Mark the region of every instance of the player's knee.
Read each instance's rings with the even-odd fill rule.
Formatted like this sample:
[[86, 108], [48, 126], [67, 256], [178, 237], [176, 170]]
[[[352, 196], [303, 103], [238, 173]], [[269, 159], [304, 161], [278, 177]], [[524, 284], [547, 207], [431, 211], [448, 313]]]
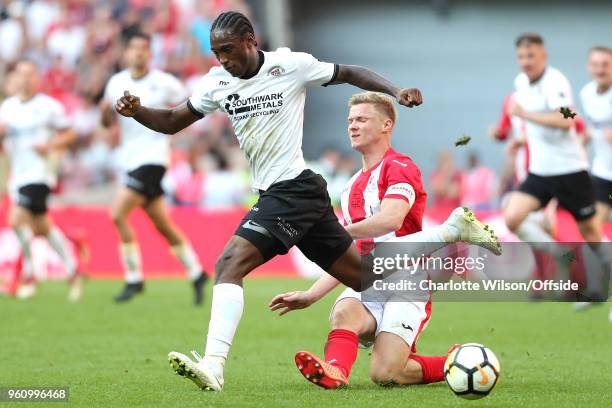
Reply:
[[154, 225], [157, 231], [163, 236], [167, 239], [170, 239], [174, 238], [173, 230], [172, 229], [167, 223], [158, 221], [154, 221]]
[[401, 372], [401, 367], [399, 367], [395, 364], [380, 363], [370, 366], [370, 377], [371, 381], [381, 386], [386, 386], [395, 385], [399, 384], [399, 376]]
[[223, 251], [223, 252], [218, 258], [215, 264], [215, 276], [217, 282], [230, 282], [239, 281], [250, 271], [248, 266], [249, 264], [249, 256], [241, 251], [233, 248], [231, 248]]
[[117, 211], [111, 211], [111, 219], [113, 223], [116, 227], [121, 227], [126, 224], [128, 218], [121, 213]]
[[507, 211], [505, 212], [504, 213], [504, 220], [507, 227], [510, 231], [515, 232], [517, 231], [521, 224], [523, 220], [523, 219], [513, 212]]

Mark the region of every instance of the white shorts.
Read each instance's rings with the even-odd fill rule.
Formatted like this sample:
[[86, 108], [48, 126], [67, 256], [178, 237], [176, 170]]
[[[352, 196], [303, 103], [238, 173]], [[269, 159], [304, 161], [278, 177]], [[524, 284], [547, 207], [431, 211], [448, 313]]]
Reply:
[[330, 320], [336, 305], [342, 300], [348, 298], [353, 298], [361, 302], [374, 318], [376, 321], [376, 330], [374, 338], [359, 337], [360, 346], [367, 348], [372, 346], [376, 337], [381, 332], [387, 332], [395, 334], [404, 340], [408, 345], [413, 353], [416, 352], [416, 343], [420, 334], [426, 327], [429, 321], [431, 314], [431, 298], [426, 302], [393, 301], [385, 302], [365, 302], [361, 301], [361, 294], [350, 288], [346, 288], [339, 296], [336, 300], [330, 313]]

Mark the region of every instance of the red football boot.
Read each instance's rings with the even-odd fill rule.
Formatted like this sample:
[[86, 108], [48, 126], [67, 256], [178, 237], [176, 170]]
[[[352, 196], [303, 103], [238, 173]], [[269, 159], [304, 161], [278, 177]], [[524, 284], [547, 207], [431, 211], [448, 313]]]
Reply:
[[333, 389], [341, 387], [347, 384], [348, 381], [346, 377], [339, 368], [328, 363], [322, 360], [310, 352], [305, 351], [301, 351], [295, 354], [295, 363], [301, 374], [309, 381], [326, 389]]

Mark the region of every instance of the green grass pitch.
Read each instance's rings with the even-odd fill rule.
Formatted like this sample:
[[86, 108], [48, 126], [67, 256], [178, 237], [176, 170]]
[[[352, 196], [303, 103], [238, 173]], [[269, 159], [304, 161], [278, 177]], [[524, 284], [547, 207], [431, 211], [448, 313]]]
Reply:
[[117, 305], [110, 300], [122, 284], [117, 281], [90, 281], [81, 304], [71, 305], [64, 299], [67, 291], [65, 284], [51, 283], [42, 285], [36, 298], [29, 301], [0, 298], [0, 387], [69, 386], [70, 396], [68, 404], [49, 403], [19, 404], [15, 406], [149, 407], [355, 407], [438, 407], [455, 406], [544, 407], [612, 407], [612, 324], [607, 322], [608, 304], [575, 314], [568, 303], [434, 303], [432, 321], [419, 340], [419, 352], [426, 355], [444, 353], [452, 342], [482, 342], [493, 350], [501, 361], [501, 380], [491, 395], [479, 401], [466, 401], [454, 396], [444, 383], [403, 388], [381, 388], [370, 382], [367, 374], [369, 359], [367, 350], [360, 351], [348, 388], [329, 392], [304, 381], [293, 364], [294, 352], [303, 349], [321, 353], [328, 329], [327, 317], [334, 296], [327, 297], [309, 309], [291, 313], [280, 318], [266, 309], [271, 296], [284, 291], [309, 287], [305, 279], [247, 279], [245, 311], [226, 367], [224, 392], [218, 393], [201, 392], [189, 381], [174, 375], [165, 356], [171, 350], [186, 352], [195, 348], [202, 354], [210, 309], [210, 287], [204, 308], [191, 306], [191, 291], [187, 282], [176, 280], [148, 281], [145, 295], [128, 304]]

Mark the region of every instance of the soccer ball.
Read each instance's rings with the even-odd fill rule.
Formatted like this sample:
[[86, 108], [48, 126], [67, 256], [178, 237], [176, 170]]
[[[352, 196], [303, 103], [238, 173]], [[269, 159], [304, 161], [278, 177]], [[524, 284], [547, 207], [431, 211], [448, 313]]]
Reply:
[[481, 344], [473, 343], [467, 343], [458, 347], [449, 354], [444, 365], [444, 376], [447, 383], [451, 390], [457, 395], [463, 398], [470, 399], [479, 399], [489, 394], [496, 384], [499, 378], [500, 372], [500, 365], [498, 359], [490, 349]]

